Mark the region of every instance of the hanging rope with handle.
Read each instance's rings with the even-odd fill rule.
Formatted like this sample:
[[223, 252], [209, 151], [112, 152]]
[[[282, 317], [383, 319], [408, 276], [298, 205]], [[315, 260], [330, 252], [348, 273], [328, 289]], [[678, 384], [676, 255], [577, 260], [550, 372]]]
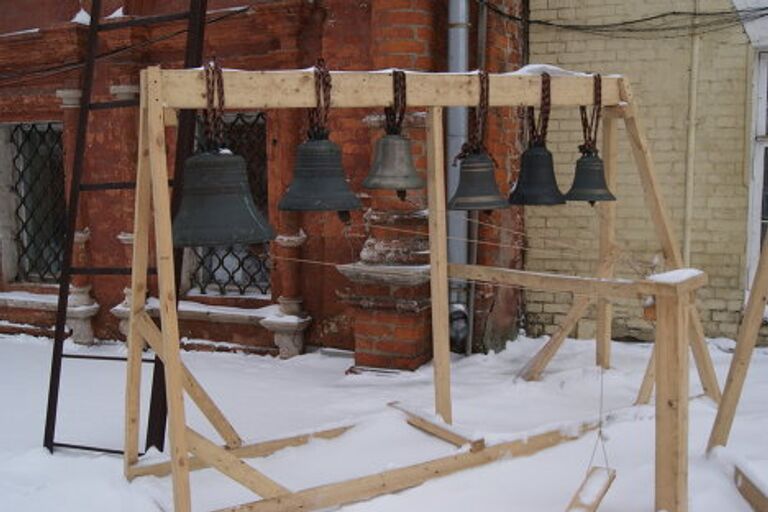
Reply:
[[308, 136], [311, 140], [323, 140], [328, 138], [328, 128], [327, 128], [331, 97], [332, 81], [330, 73], [323, 58], [319, 58], [314, 69], [314, 75], [316, 106], [309, 111], [309, 122], [310, 126]]
[[224, 122], [223, 118], [224, 104], [224, 91], [222, 70], [215, 56], [204, 66], [204, 75], [206, 87], [206, 95], [207, 105], [204, 111], [204, 119], [205, 151], [217, 151], [222, 149], [224, 145]]
[[454, 164], [472, 154], [476, 154], [487, 151], [485, 147], [485, 137], [489, 104], [489, 74], [484, 70], [478, 70], [480, 90], [478, 106], [472, 109], [474, 114], [474, 122], [471, 128], [467, 142], [463, 144], [460, 152], [454, 159]]
[[587, 106], [580, 106], [580, 111], [584, 143], [579, 148], [580, 152], [585, 155], [597, 155], [598, 152], [596, 143], [602, 107], [601, 103], [602, 95], [601, 75], [597, 73], [594, 77], [594, 104], [591, 112], [589, 116], [587, 114]]
[[404, 71], [395, 69], [392, 73], [393, 85], [393, 106], [385, 108], [385, 130], [388, 135], [400, 135], [402, 131], [402, 126], [405, 118], [406, 100], [406, 75]]
[[539, 112], [538, 121], [535, 116], [535, 110], [533, 106], [529, 107], [527, 112], [528, 116], [529, 142], [529, 147], [540, 146], [545, 146], [547, 134], [549, 118], [551, 109], [551, 82], [549, 73], [542, 73], [541, 78], [541, 103]]

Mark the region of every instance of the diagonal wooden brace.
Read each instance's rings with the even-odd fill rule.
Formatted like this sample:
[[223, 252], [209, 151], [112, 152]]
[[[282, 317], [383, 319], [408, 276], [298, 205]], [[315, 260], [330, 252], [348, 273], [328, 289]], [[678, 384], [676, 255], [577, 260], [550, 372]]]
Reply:
[[[184, 389], [223, 439], [229, 448], [241, 447], [242, 441], [240, 437], [213, 400], [204, 389], [187, 367], [182, 362], [182, 384]], [[134, 324], [140, 335], [144, 338], [160, 359], [164, 359], [163, 348], [161, 341], [161, 332], [145, 311], [144, 313], [135, 316]]]

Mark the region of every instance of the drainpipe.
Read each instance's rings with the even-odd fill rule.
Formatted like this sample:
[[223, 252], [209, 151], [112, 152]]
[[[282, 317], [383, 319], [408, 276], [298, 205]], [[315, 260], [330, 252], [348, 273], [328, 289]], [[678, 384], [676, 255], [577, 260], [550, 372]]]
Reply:
[[[464, 72], [468, 70], [469, 0], [449, 0], [448, 35], [448, 72]], [[453, 107], [447, 109], [447, 124], [446, 128], [447, 136], [446, 153], [445, 157], [447, 168], [447, 192], [449, 197], [455, 192], [459, 179], [459, 166], [452, 166], [454, 157], [461, 151], [461, 147], [467, 141], [467, 107]], [[468, 226], [466, 213], [453, 211], [448, 216], [448, 251], [449, 261], [455, 263], [467, 263], [467, 250]], [[452, 305], [457, 304], [466, 305], [467, 301], [466, 283], [451, 281], [449, 292], [449, 299]]]
[[[687, 136], [685, 170], [685, 190], [683, 232], [683, 259], [686, 266], [691, 266], [691, 245], [693, 214], [694, 194], [696, 125], [697, 119], [697, 99], [699, 67], [700, 35], [692, 33], [691, 58], [689, 81], [689, 104], [687, 122]], [[699, 0], [694, 0], [694, 13], [698, 13]]]
[[[477, 68], [485, 70], [486, 64], [487, 24], [487, 5], [480, 2], [478, 12]], [[468, 321], [467, 337], [465, 345], [465, 354], [469, 356], [472, 352], [472, 348], [474, 336], [475, 314], [475, 302], [476, 284], [474, 280], [468, 283], [467, 311]], [[479, 232], [479, 224], [478, 226], [479, 215], [479, 211], [470, 211], [469, 216], [470, 220], [468, 228], [469, 237], [468, 248], [468, 256], [470, 264], [476, 264], [478, 255], [478, 245], [477, 240]]]

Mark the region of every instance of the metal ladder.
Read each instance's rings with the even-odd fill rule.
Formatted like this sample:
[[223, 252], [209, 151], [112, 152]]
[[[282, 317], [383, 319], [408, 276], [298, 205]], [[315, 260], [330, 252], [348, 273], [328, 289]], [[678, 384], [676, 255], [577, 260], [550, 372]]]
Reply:
[[[72, 174], [67, 210], [66, 225], [51, 366], [44, 436], [44, 446], [51, 452], [57, 447], [99, 452], [121, 454], [121, 450], [78, 444], [56, 442], [55, 435], [62, 365], [62, 359], [126, 361], [126, 357], [73, 354], [63, 353], [70, 286], [72, 275], [131, 275], [131, 267], [76, 267], [72, 265], [75, 234], [80, 192], [128, 189], [135, 189], [135, 182], [82, 183], [89, 115], [90, 111], [117, 108], [139, 107], [139, 99], [112, 101], [93, 103], [92, 98], [95, 62], [102, 56], [96, 55], [101, 32], [137, 26], [146, 26], [184, 19], [188, 19], [187, 38], [184, 66], [188, 68], [202, 65], [204, 31], [206, 23], [207, 0], [190, 0], [190, 10], [185, 12], [136, 18], [124, 21], [100, 23], [102, 0], [93, 0], [82, 78], [82, 94], [80, 99]], [[154, 365], [146, 443], [146, 448], [154, 447], [163, 451], [167, 415], [163, 364], [158, 358], [142, 360]], [[181, 179], [180, 167], [193, 150], [195, 122], [195, 111], [181, 111], [179, 118], [176, 160], [176, 177], [172, 204], [177, 205]], [[177, 280], [179, 279], [181, 252], [175, 253]], [[247, 9], [231, 11], [226, 16], [240, 13]]]

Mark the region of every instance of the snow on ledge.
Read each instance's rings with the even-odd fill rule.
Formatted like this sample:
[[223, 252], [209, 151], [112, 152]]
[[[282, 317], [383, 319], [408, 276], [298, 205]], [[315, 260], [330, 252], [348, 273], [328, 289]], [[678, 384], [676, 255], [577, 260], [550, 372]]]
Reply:
[[[281, 316], [279, 304], [273, 304], [256, 309], [228, 306], [212, 305], [186, 300], [180, 300], [178, 307], [178, 315], [180, 319], [191, 320], [202, 320], [222, 323], [259, 324], [262, 319]], [[146, 300], [145, 310], [151, 315], [158, 315], [160, 307], [159, 300], [153, 296]], [[127, 304], [122, 303], [111, 309], [112, 314], [120, 318], [128, 318], [130, 311]]]
[[661, 283], [672, 284], [680, 283], [703, 274], [703, 271], [693, 268], [683, 268], [674, 270], [650, 275], [647, 279], [650, 281]]
[[81, 7], [81, 8], [70, 21], [77, 24], [86, 25], [90, 25], [91, 21], [90, 14]]

